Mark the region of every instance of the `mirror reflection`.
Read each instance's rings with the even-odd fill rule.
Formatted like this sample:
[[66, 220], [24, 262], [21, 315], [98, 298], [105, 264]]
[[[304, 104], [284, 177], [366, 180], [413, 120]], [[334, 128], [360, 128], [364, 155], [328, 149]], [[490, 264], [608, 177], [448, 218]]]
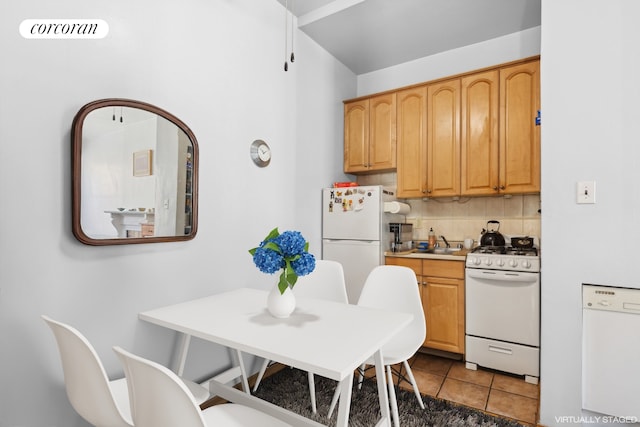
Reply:
[[128, 100], [112, 99], [97, 101], [86, 105], [77, 114], [73, 124], [72, 135], [74, 154], [74, 207], [73, 232], [81, 242], [93, 245], [143, 243], [189, 239], [194, 237], [197, 227], [197, 141], [188, 127], [173, 115], [149, 104]]

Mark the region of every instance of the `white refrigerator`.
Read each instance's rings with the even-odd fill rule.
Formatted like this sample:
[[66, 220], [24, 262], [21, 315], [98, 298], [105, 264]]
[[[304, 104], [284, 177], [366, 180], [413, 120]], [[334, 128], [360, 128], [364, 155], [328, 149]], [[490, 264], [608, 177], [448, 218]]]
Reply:
[[340, 262], [344, 270], [349, 302], [353, 304], [357, 303], [361, 290], [367, 276], [374, 267], [384, 264], [384, 252], [389, 250], [390, 246], [389, 222], [404, 222], [404, 216], [384, 212], [384, 203], [395, 202], [395, 189], [378, 186], [361, 186], [361, 187], [327, 188], [322, 189], [322, 258]]

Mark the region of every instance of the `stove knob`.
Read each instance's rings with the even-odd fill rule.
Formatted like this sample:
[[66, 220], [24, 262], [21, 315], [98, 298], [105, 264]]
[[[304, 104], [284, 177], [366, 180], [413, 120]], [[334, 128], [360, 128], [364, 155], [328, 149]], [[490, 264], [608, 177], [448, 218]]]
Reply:
[[509, 264], [510, 266], [515, 268], [518, 265], [517, 260], [513, 259], [512, 258], [509, 262]]
[[492, 262], [490, 258], [486, 258], [488, 259], [485, 259], [485, 263], [488, 267], [489, 266], [493, 263]]
[[503, 259], [502, 260], [501, 258], [496, 261], [496, 265], [500, 267], [503, 267], [505, 263]]
[[522, 262], [522, 266], [527, 269], [531, 267], [531, 263], [527, 260], [525, 260]]
[[479, 258], [478, 258], [473, 257], [469, 259], [470, 264], [475, 265], [480, 265], [481, 261]]

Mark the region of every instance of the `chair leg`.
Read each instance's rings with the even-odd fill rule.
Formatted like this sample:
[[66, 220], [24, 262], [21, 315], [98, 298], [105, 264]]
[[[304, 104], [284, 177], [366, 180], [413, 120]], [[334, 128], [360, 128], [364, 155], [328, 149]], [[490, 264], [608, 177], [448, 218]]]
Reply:
[[312, 411], [315, 414], [317, 411], [316, 402], [315, 385], [314, 378], [314, 374], [310, 372], [308, 372], [308, 378], [310, 394], [311, 403]]
[[[390, 403], [394, 427], [399, 427], [399, 416], [397, 402], [393, 378], [392, 369], [390, 365], [387, 365], [387, 381], [389, 396], [389, 403]], [[425, 409], [424, 402], [417, 386], [417, 383], [410, 367], [409, 363], [405, 360], [403, 364], [407, 372], [408, 377], [412, 385], [415, 394], [418, 400], [421, 409]], [[340, 395], [339, 388], [336, 388], [330, 406], [327, 417], [330, 418], [337, 403]], [[359, 387], [361, 387], [365, 365], [362, 364], [359, 377]]]
[[340, 395], [340, 391], [339, 386], [337, 386], [334, 393], [329, 409], [328, 413], [327, 418], [331, 418], [331, 416], [335, 408], [338, 401]]
[[397, 404], [397, 400], [393, 380], [392, 369], [390, 365], [387, 365], [387, 382], [389, 394], [389, 401], [391, 408], [393, 423], [394, 427], [400, 427], [398, 409]]
[[414, 393], [415, 394], [421, 408], [421, 409], [425, 409], [424, 403], [416, 382], [409, 364], [407, 360], [406, 359], [403, 363], [403, 364], [407, 372], [407, 374], [413, 387]]
[[365, 370], [366, 368], [366, 364], [362, 364], [359, 369], [358, 372], [359, 372], [358, 387], [359, 391], [361, 389], [364, 377]]
[[261, 381], [270, 362], [270, 360], [266, 359], [264, 359], [263, 364], [258, 374], [258, 376], [254, 385], [253, 392], [256, 392]]

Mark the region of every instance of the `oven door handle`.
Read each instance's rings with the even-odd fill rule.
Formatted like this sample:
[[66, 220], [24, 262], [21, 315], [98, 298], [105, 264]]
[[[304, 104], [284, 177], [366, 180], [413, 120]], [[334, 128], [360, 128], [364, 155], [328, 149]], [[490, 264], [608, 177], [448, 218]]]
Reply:
[[513, 354], [513, 350], [508, 348], [500, 347], [492, 345], [489, 345], [488, 347], [489, 351], [493, 351], [494, 352], [508, 355], [512, 355]]
[[529, 283], [537, 281], [539, 276], [535, 273], [504, 272], [504, 271], [487, 270], [467, 269], [466, 272], [468, 277], [477, 279], [495, 281], [524, 282]]

